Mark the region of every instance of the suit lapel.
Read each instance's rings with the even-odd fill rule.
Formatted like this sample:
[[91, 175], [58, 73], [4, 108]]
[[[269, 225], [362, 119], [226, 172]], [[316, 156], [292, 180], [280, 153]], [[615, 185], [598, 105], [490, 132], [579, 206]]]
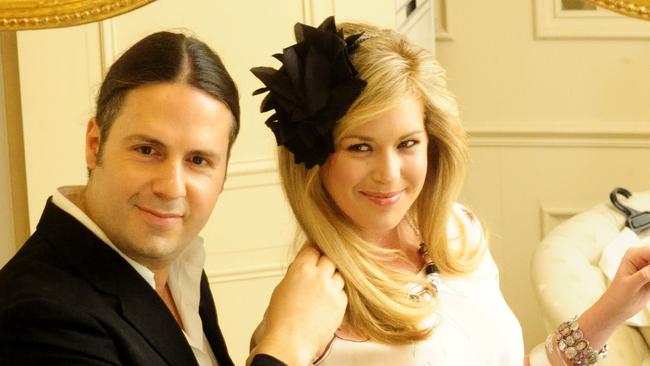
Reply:
[[206, 275], [202, 272], [201, 283], [201, 298], [199, 308], [199, 313], [202, 321], [204, 333], [219, 364], [219, 366], [230, 366], [234, 365], [228, 353], [227, 347], [219, 326], [218, 323], [215, 305]]
[[149, 343], [170, 365], [198, 365], [186, 339], [171, 313], [151, 286], [118, 254], [77, 220], [52, 203], [49, 199], [36, 231], [43, 233], [56, 248], [97, 290], [113, 295], [119, 300], [120, 306], [117, 310]]

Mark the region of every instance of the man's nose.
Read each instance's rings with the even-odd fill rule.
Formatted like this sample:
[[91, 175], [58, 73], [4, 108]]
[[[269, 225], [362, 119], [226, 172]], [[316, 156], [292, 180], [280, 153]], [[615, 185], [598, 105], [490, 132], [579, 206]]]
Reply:
[[186, 196], [186, 183], [184, 165], [182, 161], [176, 161], [168, 160], [160, 164], [152, 183], [152, 189], [153, 193], [162, 198], [169, 199], [174, 199]]

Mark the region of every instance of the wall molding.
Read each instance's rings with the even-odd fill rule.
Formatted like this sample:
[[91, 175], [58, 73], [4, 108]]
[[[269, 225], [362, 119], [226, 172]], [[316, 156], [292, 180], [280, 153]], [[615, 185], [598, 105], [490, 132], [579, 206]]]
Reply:
[[[592, 124], [578, 123], [564, 123], [560, 124], [553, 122], [532, 124], [528, 123], [502, 122], [482, 122], [466, 123], [465, 127], [468, 133], [470, 146], [475, 147], [571, 147], [594, 148], [650, 148], [650, 122], [642, 122], [596, 123]], [[230, 190], [277, 185], [281, 182], [278, 173], [276, 158], [251, 159], [250, 160], [232, 161], [229, 167], [225, 190]]]
[[451, 1], [443, 0], [433, 0], [436, 37], [436, 41], [453, 41], [449, 17], [450, 11], [449, 9]]
[[540, 214], [541, 238], [545, 237], [557, 226], [563, 222], [579, 213], [585, 211], [588, 207], [582, 204], [574, 203], [567, 203], [565, 204], [544, 204], [540, 205]]
[[112, 19], [109, 19], [98, 22], [99, 32], [100, 55], [102, 78], [107, 74], [108, 70], [116, 58], [116, 51], [114, 23]]
[[547, 123], [527, 124], [510, 122], [506, 123], [490, 123], [486, 122], [474, 123], [466, 123], [465, 127], [468, 133], [471, 146], [528, 147], [594, 147], [617, 148], [650, 148], [650, 121], [646, 122], [631, 122], [587, 124]]
[[312, 26], [317, 27], [327, 16], [334, 15], [335, 5], [335, 0], [302, 0], [303, 19], [303, 23]]
[[212, 271], [207, 274], [208, 280], [210, 284], [215, 284], [247, 280], [251, 280], [265, 278], [283, 276], [285, 273], [288, 265], [284, 263], [275, 263], [273, 264], [241, 267], [220, 271]]
[[278, 185], [280, 182], [276, 160], [272, 158], [265, 159], [233, 161], [229, 164], [228, 171], [228, 177], [225, 183], [224, 190], [235, 190], [239, 189], [260, 187]]
[[277, 171], [277, 164], [275, 158], [267, 158], [263, 159], [234, 161], [229, 164], [228, 176], [242, 176], [266, 173], [272, 173]]

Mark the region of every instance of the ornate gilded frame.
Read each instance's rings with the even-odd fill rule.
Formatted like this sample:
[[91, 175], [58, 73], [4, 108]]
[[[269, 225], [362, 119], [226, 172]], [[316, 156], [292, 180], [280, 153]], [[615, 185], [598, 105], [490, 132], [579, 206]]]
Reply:
[[64, 27], [83, 24], [104, 19], [128, 12], [152, 2], [156, 0], [1, 0], [0, 5], [0, 31], [10, 31]]
[[[535, 35], [537, 39], [650, 39], [650, 22], [638, 20], [639, 19], [647, 19], [642, 17], [650, 7], [646, 5], [650, 0], [583, 0], [585, 4], [594, 5], [596, 9], [568, 9], [564, 7], [564, 0], [535, 0]], [[610, 2], [620, 4], [615, 6], [619, 13], [608, 11], [611, 9], [600, 4], [602, 2]], [[631, 14], [620, 14], [622, 9], [629, 11], [634, 10], [636, 19], [626, 16]]]
[[647, 20], [650, 20], [650, 0], [583, 0], [586, 2], [594, 4], [625, 15]]

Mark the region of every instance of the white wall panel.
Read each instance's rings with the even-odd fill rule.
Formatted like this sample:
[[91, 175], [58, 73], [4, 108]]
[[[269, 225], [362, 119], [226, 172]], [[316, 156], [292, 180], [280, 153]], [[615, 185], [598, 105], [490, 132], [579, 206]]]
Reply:
[[30, 225], [33, 231], [47, 199], [59, 185], [84, 184], [86, 173], [84, 154], [84, 138], [86, 123], [94, 113], [94, 98], [99, 87], [101, 74], [99, 40], [97, 23], [81, 26], [51, 30], [25, 31], [18, 32], [18, 43], [21, 95], [23, 111], [23, 128]]
[[582, 210], [609, 199], [609, 193], [614, 187], [621, 186], [634, 191], [645, 191], [650, 189], [650, 171], [638, 162], [650, 161], [650, 148], [647, 137], [643, 132], [622, 137], [609, 133], [613, 137], [608, 141], [606, 136], [595, 131], [590, 134], [567, 131], [563, 134], [555, 135], [539, 132], [516, 137], [516, 127], [509, 130], [493, 130], [488, 134], [471, 138], [471, 160], [469, 173], [463, 193], [463, 199], [478, 215], [489, 233], [490, 247], [501, 274], [501, 287], [507, 301], [522, 324], [527, 349], [544, 340], [546, 333], [539, 314], [539, 309], [531, 283], [530, 262], [533, 254], [544, 234], [559, 222]]
[[646, 41], [627, 39], [612, 40], [590, 39], [539, 40], [534, 35], [534, 1], [509, 0], [496, 2], [457, 1], [446, 8], [445, 21], [453, 25], [453, 40], [437, 43], [437, 57], [448, 72], [449, 88], [457, 95], [462, 117], [471, 135], [471, 162], [468, 180], [463, 192], [466, 201], [476, 210], [491, 234], [491, 246], [500, 269], [503, 292], [522, 324], [527, 350], [544, 339], [545, 334], [530, 282], [529, 266], [532, 254], [542, 236], [542, 217], [546, 217], [547, 229], [575, 210], [606, 200], [611, 189], [618, 185], [641, 191], [650, 189], [650, 174], [642, 163], [650, 158], [650, 114], [646, 106], [650, 95], [650, 44]]

